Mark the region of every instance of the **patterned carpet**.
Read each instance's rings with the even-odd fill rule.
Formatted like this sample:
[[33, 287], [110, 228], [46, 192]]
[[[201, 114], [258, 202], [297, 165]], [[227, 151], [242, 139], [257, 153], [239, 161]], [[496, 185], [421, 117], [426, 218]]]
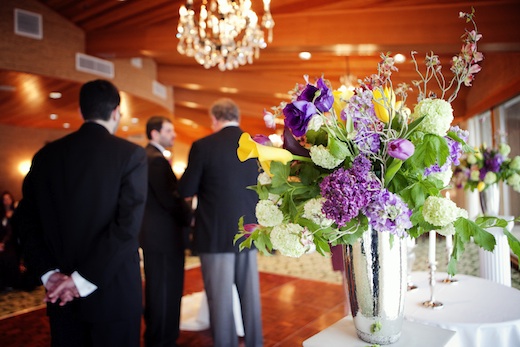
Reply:
[[[298, 258], [289, 258], [276, 254], [272, 256], [266, 256], [259, 254], [258, 259], [259, 271], [264, 272], [291, 276], [325, 282], [342, 284], [342, 277], [339, 272], [333, 271], [330, 259], [314, 253]], [[41, 286], [30, 292], [17, 290], [0, 294], [0, 319], [27, 312], [43, 307], [44, 288]], [[458, 273], [479, 276], [479, 254], [478, 247], [470, 243], [458, 265]], [[425, 271], [429, 268], [427, 263], [428, 255], [428, 238], [424, 236], [418, 239], [414, 250], [416, 258], [413, 264], [412, 271]], [[444, 238], [438, 238], [436, 250], [436, 258], [438, 262], [438, 271], [442, 272], [446, 271], [447, 263], [447, 256], [444, 243]], [[520, 290], [520, 270], [511, 269], [512, 287]], [[199, 266], [198, 257], [186, 256], [186, 269]]]

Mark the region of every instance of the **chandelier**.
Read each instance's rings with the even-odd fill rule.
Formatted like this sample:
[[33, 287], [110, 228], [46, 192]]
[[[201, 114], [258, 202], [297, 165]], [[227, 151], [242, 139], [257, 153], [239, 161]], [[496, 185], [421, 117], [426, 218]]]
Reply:
[[341, 85], [339, 89], [345, 91], [349, 90], [350, 91], [354, 91], [356, 85], [358, 84], [357, 77], [350, 73], [350, 69], [349, 58], [350, 57], [346, 56], [346, 74], [342, 76], [340, 76], [340, 81]]
[[259, 58], [259, 50], [268, 46], [264, 38], [264, 28], [268, 33], [268, 42], [272, 43], [272, 30], [275, 24], [270, 11], [270, 0], [263, 0], [264, 12], [261, 23], [258, 23], [258, 16], [251, 8], [251, 0], [203, 0], [197, 21], [192, 0], [187, 0], [185, 5], [181, 6], [179, 12], [180, 16], [176, 36], [179, 40], [177, 48], [178, 52], [189, 57], [194, 57], [196, 61], [207, 69], [216, 66], [222, 71], [235, 69], [247, 63], [252, 64], [254, 58]]

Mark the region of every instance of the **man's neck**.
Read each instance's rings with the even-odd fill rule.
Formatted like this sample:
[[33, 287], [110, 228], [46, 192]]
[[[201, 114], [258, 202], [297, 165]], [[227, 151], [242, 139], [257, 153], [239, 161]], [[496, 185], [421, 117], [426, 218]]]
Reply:
[[113, 124], [110, 123], [112, 122], [102, 120], [100, 119], [95, 119], [93, 120], [88, 120], [84, 122], [89, 123], [95, 123], [105, 127], [110, 134], [114, 134]]
[[214, 131], [217, 132], [221, 130], [226, 127], [234, 126], [238, 127], [239, 126], [239, 122], [235, 121], [218, 121], [216, 124]]
[[165, 150], [165, 148], [161, 145], [158, 143], [152, 140], [150, 140], [149, 143], [158, 149], [162, 154]]

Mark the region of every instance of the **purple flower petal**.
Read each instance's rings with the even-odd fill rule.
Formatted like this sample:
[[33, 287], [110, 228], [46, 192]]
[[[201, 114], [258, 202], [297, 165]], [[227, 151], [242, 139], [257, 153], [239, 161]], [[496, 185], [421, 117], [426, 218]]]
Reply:
[[408, 159], [414, 153], [415, 149], [414, 145], [411, 141], [404, 139], [396, 139], [388, 142], [388, 154], [392, 157], [397, 159], [404, 160]]
[[316, 112], [316, 107], [310, 102], [301, 100], [286, 105], [283, 110], [283, 113], [285, 117], [285, 126], [289, 127], [294, 135], [298, 137], [302, 136], [306, 133], [309, 121]]

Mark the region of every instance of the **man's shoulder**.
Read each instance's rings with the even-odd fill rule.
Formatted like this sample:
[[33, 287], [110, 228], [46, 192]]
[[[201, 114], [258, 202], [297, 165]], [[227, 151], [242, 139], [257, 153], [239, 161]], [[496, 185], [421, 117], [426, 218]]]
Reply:
[[231, 142], [236, 142], [240, 136], [244, 132], [238, 127], [234, 126], [226, 127], [215, 133], [211, 134], [196, 141], [193, 143], [206, 144], [210, 144], [214, 142], [220, 143], [228, 141]]

